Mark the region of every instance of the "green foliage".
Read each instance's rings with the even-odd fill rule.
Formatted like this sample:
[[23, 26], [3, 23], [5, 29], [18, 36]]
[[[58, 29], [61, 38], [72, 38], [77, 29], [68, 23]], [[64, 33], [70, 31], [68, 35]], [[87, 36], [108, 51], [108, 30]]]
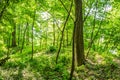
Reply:
[[19, 67], [23, 68], [27, 66], [26, 65], [23, 61], [22, 63], [22, 59], [21, 61], [10, 61], [6, 62], [6, 65], [5, 63], [4, 68], [14, 68]]
[[0, 76], [0, 80], [3, 80], [2, 77], [3, 76]]
[[55, 52], [56, 51], [56, 47], [54, 46], [49, 46], [49, 51], [51, 52]]
[[45, 79], [55, 79], [59, 80], [64, 79], [64, 80], [68, 79], [69, 75], [68, 71], [65, 69], [68, 68], [64, 66], [63, 63], [60, 63], [56, 65], [55, 64], [54, 60], [52, 58], [54, 57], [50, 57], [46, 55], [42, 55], [44, 56], [41, 56], [36, 59], [34, 59], [31, 61], [30, 62], [31, 69], [35, 69], [35, 71], [39, 71], [44, 78]]
[[3, 41], [0, 40], [0, 57], [4, 57], [2, 56], [6, 54], [5, 53], [7, 52], [7, 50]]
[[57, 48], [54, 46], [49, 46], [49, 47], [46, 52], [47, 53], [53, 53], [57, 51]]
[[[34, 53], [40, 52], [42, 49], [41, 50], [40, 46], [34, 46]], [[30, 48], [29, 49], [30, 51]]]
[[59, 59], [58, 62], [61, 63], [66, 66], [69, 65], [70, 61], [71, 63], [71, 57], [70, 52], [68, 53], [61, 54]]
[[[72, 43], [72, 36], [74, 24], [74, 20], [71, 20], [75, 18], [74, 8], [74, 4], [70, 13], [70, 17], [68, 20], [64, 33], [64, 39], [60, 53], [60, 55], [58, 59], [58, 64], [55, 64], [56, 54], [59, 47], [59, 43], [62, 30], [66, 18], [68, 14], [69, 8], [71, 1], [65, 0], [60, 0], [64, 3], [63, 4], [58, 0], [29, 0], [31, 1], [25, 0], [9, 0], [9, 3], [6, 3], [7, 0], [0, 0], [0, 58], [5, 57], [8, 51], [6, 47], [11, 46], [12, 42], [12, 34], [14, 26], [16, 26], [16, 41], [17, 47], [11, 48], [9, 48], [10, 57], [12, 57], [2, 66], [0, 66], [0, 79], [1, 80], [7, 79], [14, 80], [20, 79], [21, 80], [31, 80], [35, 78], [37, 80], [41, 77], [43, 78], [40, 80], [68, 80], [69, 75], [71, 68], [72, 52], [72, 48], [71, 44], [68, 43]], [[85, 66], [83, 65], [79, 67], [75, 68], [75, 72], [74, 76], [75, 80], [97, 80], [95, 79], [102, 80], [106, 80], [110, 79], [116, 80], [120, 80], [119, 75], [120, 70], [119, 68], [120, 48], [120, 23], [119, 25], [120, 19], [120, 5], [119, 0], [85, 0], [87, 1], [83, 1], [83, 18], [86, 18], [86, 21], [84, 21], [84, 46], [87, 50], [90, 46], [90, 55], [88, 55], [88, 62]], [[27, 30], [26, 31], [25, 36], [25, 40], [23, 49], [21, 54], [21, 48], [23, 40], [24, 31], [27, 22], [29, 26]], [[32, 45], [32, 37], [31, 39], [32, 32], [31, 27], [33, 27], [33, 47], [34, 49], [33, 60], [31, 60], [32, 48], [31, 43]], [[116, 55], [112, 54], [111, 50], [115, 51]], [[28, 74], [29, 78], [26, 77], [26, 74]], [[66, 46], [67, 43], [70, 47]], [[52, 46], [54, 42], [55, 46]], [[6, 71], [7, 75], [6, 75], [4, 71]], [[49, 54], [44, 54], [44, 53], [48, 53]], [[87, 52], [85, 49], [85, 53]], [[14, 70], [16, 71], [14, 74]], [[4, 72], [4, 74], [2, 73], [1, 72]], [[91, 47], [90, 45], [92, 43]], [[35, 20], [34, 18], [35, 15]], [[18, 43], [19, 40], [19, 45]], [[24, 78], [26, 79], [21, 79]]]

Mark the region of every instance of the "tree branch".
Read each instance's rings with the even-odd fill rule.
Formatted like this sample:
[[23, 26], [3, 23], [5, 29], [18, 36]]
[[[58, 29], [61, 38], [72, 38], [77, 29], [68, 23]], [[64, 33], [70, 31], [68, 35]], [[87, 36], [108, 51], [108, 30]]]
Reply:
[[[69, 15], [69, 11], [68, 10], [62, 1], [63, 0], [59, 0], [67, 12]], [[74, 19], [70, 14], [71, 19], [74, 21]]]
[[70, 8], [68, 15], [64, 24], [64, 26], [62, 30], [62, 34], [59, 47], [56, 58], [56, 63], [57, 65], [59, 55], [62, 45], [62, 43], [64, 35], [65, 28], [68, 20], [70, 16], [71, 8], [72, 10], [73, 1], [74, 0], [72, 0]]

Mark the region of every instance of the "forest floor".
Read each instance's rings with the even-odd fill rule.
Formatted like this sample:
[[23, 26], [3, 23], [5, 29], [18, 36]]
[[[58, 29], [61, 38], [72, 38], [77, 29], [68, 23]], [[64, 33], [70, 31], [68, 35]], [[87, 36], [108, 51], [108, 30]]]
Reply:
[[[18, 53], [12, 54], [10, 56], [11, 58], [4, 64], [1, 66], [0, 67], [0, 80], [68, 80], [71, 68], [71, 52], [70, 50], [66, 51], [65, 49], [65, 52], [60, 53], [60, 58], [59, 56], [58, 64], [55, 64], [55, 59], [56, 55], [55, 53], [57, 52], [51, 53], [44, 51], [42, 51], [34, 53], [34, 59], [32, 60], [30, 60], [31, 56], [31, 54], [28, 50], [28, 52], [21, 53], [17, 52]], [[120, 80], [120, 58], [116, 56], [112, 55], [95, 53], [92, 53], [88, 58], [86, 63], [87, 64], [80, 67], [75, 68], [75, 71], [73, 76], [73, 80]]]

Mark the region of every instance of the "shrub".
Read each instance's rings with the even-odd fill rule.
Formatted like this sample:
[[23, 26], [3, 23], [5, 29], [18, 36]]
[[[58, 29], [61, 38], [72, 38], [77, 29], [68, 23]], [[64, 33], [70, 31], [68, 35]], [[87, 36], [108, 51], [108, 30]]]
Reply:
[[48, 51], [47, 49], [46, 53], [53, 53], [57, 51], [55, 50], [57, 50], [55, 46], [49, 46]]

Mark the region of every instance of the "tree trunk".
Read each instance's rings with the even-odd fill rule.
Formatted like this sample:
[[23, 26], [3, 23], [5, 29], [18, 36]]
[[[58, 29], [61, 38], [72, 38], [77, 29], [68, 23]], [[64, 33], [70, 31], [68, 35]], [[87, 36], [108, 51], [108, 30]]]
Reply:
[[19, 24], [18, 29], [18, 47], [19, 45], [20, 41], [20, 37], [21, 29]]
[[82, 0], [75, 0], [75, 28], [76, 26], [75, 31], [75, 47], [76, 51], [75, 49], [76, 53], [77, 65], [77, 66], [81, 66], [81, 65], [85, 64], [84, 50], [84, 45], [83, 32], [83, 22], [82, 9]]
[[36, 10], [34, 10], [34, 16], [32, 26], [32, 51], [31, 60], [33, 60], [34, 47], [33, 42], [33, 29], [35, 22], [35, 20]]
[[75, 27], [76, 29], [75, 24], [74, 22], [73, 36], [72, 39], [73, 37], [72, 46], [72, 62], [70, 75], [69, 80], [72, 80], [73, 72], [74, 74], [75, 64]]
[[30, 34], [29, 30], [30, 30], [28, 26], [26, 34], [26, 45], [29, 45], [30, 39], [29, 41]]
[[23, 39], [22, 43], [21, 52], [22, 54], [23, 47], [24, 49], [25, 37], [26, 31], [28, 26], [28, 22], [27, 21], [26, 27], [23, 34]]
[[69, 43], [69, 38], [68, 40], [69, 36], [68, 33], [68, 29], [66, 29], [66, 44], [68, 47]]
[[54, 38], [56, 37], [55, 32], [55, 23], [53, 18], [53, 46], [55, 46], [56, 39]]
[[16, 43], [16, 25], [14, 25], [12, 35], [12, 47], [16, 47], [17, 46]]
[[47, 49], [48, 45], [47, 47], [48, 43], [48, 21], [47, 21], [46, 25], [46, 29], [45, 36], [46, 34], [45, 43], [45, 49]]
[[7, 57], [9, 57], [10, 51], [10, 44], [11, 36], [10, 34], [7, 40], [7, 49], [8, 49], [7, 53]]

